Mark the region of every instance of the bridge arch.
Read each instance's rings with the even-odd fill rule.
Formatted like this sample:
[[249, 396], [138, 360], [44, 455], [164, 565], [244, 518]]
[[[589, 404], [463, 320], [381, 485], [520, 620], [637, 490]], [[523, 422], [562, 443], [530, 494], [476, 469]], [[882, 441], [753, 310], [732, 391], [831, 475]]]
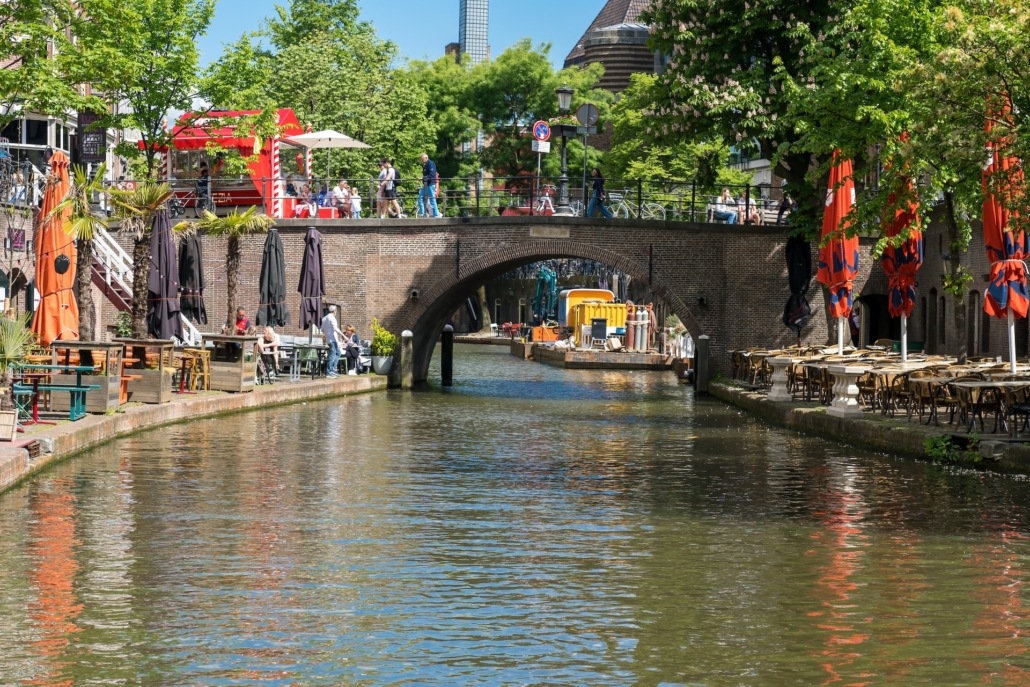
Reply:
[[592, 260], [620, 270], [634, 279], [647, 283], [654, 294], [666, 302], [673, 313], [677, 315], [695, 340], [703, 333], [702, 327], [684, 301], [672, 291], [667, 282], [660, 274], [649, 267], [612, 250], [578, 241], [555, 239], [535, 239], [514, 243], [503, 248], [460, 263], [454, 272], [433, 284], [420, 294], [418, 302], [403, 319], [402, 327], [414, 333], [414, 381], [425, 381], [435, 346], [446, 322], [464, 299], [488, 281], [513, 269], [531, 262], [557, 258], [576, 258]]

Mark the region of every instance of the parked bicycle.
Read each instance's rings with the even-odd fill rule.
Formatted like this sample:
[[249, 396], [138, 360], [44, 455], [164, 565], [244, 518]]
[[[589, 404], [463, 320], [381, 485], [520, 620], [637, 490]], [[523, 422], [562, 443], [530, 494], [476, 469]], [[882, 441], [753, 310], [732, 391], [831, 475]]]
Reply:
[[627, 189], [622, 193], [615, 193], [611, 192], [607, 193], [609, 202], [608, 209], [614, 217], [625, 219], [636, 218], [647, 220], [666, 220], [666, 210], [661, 204], [644, 202], [641, 208], [629, 199], [631, 191]]
[[205, 211], [216, 213], [216, 206], [209, 188], [203, 190], [198, 186], [181, 196], [175, 195], [169, 200], [170, 211], [173, 217], [178, 216], [183, 216], [186, 212], [187, 208], [192, 207], [194, 212], [194, 216], [200, 218]]

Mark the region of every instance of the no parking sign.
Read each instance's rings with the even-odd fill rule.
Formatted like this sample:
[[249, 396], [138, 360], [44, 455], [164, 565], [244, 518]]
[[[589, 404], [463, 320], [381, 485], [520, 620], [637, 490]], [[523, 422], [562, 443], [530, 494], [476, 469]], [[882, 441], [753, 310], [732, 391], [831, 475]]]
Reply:
[[533, 134], [535, 139], [539, 141], [547, 141], [552, 133], [547, 122], [541, 120], [536, 122], [533, 127]]

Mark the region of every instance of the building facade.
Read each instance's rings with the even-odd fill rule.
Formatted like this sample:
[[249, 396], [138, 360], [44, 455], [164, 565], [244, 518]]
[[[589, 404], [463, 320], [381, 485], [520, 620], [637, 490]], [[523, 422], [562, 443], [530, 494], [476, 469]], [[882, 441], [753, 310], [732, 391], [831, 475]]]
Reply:
[[488, 60], [490, 56], [489, 39], [489, 0], [460, 0], [459, 13], [459, 43], [461, 54], [469, 56], [471, 63], [475, 65]]

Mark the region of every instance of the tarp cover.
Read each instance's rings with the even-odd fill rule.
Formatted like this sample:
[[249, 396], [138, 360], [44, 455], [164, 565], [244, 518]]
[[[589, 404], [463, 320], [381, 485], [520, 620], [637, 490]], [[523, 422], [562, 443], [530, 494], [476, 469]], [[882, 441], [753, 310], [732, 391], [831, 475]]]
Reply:
[[257, 326], [268, 325], [282, 327], [288, 325], [291, 320], [286, 301], [285, 262], [283, 245], [278, 231], [273, 228], [268, 234], [265, 243], [259, 284], [260, 292], [260, 302], [256, 318]]
[[202, 254], [202, 244], [200, 234], [195, 231], [183, 241], [180, 247], [179, 260], [180, 312], [193, 322], [205, 326], [208, 322], [203, 295], [203, 291], [205, 287]]
[[312, 325], [320, 325], [322, 317], [322, 298], [326, 293], [325, 289], [321, 235], [314, 227], [309, 227], [305, 239], [305, 247], [298, 290], [301, 296], [300, 315], [300, 328], [305, 329]]
[[[64, 199], [70, 188], [68, 171], [69, 159], [65, 153], [57, 150], [50, 159], [51, 170], [39, 213], [40, 223], [35, 241], [36, 257], [35, 287], [40, 295], [40, 301], [33, 318], [32, 329], [42, 344], [47, 347], [55, 340], [78, 340], [79, 325], [79, 313], [73, 291], [76, 271], [76, 250], [73, 239], [65, 233], [65, 225], [71, 210], [57, 215], [52, 214], [54, 210]], [[70, 267], [60, 275], [55, 268], [55, 260], [63, 254], [70, 262]]]
[[148, 334], [158, 339], [167, 340], [174, 337], [180, 340], [184, 340], [182, 323], [180, 312], [178, 267], [169, 210], [164, 206], [154, 217], [150, 239], [150, 258], [146, 318]]
[[811, 247], [808, 241], [801, 237], [792, 236], [788, 238], [785, 253], [788, 270], [788, 280], [791, 294], [785, 307], [783, 318], [784, 325], [799, 334], [806, 325], [811, 314], [811, 309], [806, 297], [810, 285], [811, 271]]

